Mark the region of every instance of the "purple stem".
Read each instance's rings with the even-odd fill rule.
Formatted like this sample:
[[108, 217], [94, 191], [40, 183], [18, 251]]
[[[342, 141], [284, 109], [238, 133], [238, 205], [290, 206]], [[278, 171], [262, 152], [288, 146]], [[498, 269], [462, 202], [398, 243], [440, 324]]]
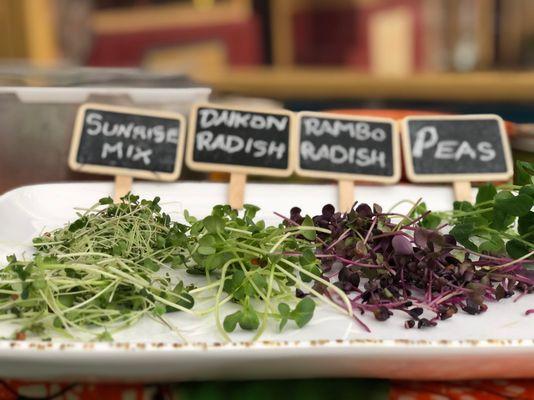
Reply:
[[[361, 320], [358, 318], [354, 312], [354, 308], [351, 311], [352, 316], [357, 322], [365, 331], [370, 333], [371, 331], [369, 327]], [[338, 295], [334, 298], [331, 293], [327, 291], [326, 296], [332, 300], [335, 303], [344, 308], [345, 308], [345, 303], [341, 301], [341, 300]], [[362, 307], [357, 306], [360, 308]]]
[[324, 250], [327, 252], [330, 250], [342, 240], [351, 232], [351, 228], [348, 228], [333, 242]]
[[286, 221], [291, 224], [296, 226], [300, 226], [299, 224], [283, 215], [277, 212], [274, 212], [274, 216], [275, 215], [281, 218], [285, 221]]
[[371, 233], [373, 229], [376, 224], [378, 218], [377, 217], [373, 217], [373, 221], [364, 239], [364, 240], [363, 244], [366, 245], [369, 239]]
[[384, 268], [384, 266], [377, 265], [373, 264], [369, 264], [361, 263], [351, 260], [345, 258], [337, 255], [333, 255], [331, 256], [342, 262], [351, 265], [353, 265], [361, 267], [370, 268]]

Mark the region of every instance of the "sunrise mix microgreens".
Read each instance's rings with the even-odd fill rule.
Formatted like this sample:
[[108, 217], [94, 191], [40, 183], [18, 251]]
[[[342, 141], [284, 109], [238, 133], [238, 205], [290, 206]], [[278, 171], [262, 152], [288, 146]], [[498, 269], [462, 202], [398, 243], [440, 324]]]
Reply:
[[195, 302], [181, 282], [175, 282], [170, 275], [172, 266], [182, 262], [183, 251], [178, 245], [185, 229], [182, 225], [171, 222], [169, 216], [161, 212], [158, 197], [151, 201], [141, 200], [136, 196], [128, 195], [117, 205], [109, 198], [101, 199], [99, 203], [80, 215], [78, 219], [64, 227], [38, 237], [33, 240], [36, 252], [31, 261], [18, 260], [15, 256], [8, 257], [9, 264], [0, 271], [0, 320], [15, 320], [20, 326], [14, 337], [21, 339], [32, 333], [46, 338], [52, 330], [70, 337], [79, 337], [81, 332], [99, 340], [110, 339], [112, 333], [134, 323], [143, 316], [148, 315], [166, 323], [163, 314], [170, 311], [182, 311], [189, 312]]

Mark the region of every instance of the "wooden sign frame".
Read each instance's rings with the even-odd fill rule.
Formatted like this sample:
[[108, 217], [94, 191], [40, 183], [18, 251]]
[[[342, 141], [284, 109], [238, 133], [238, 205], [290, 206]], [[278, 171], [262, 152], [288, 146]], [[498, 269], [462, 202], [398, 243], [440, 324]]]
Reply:
[[[255, 175], [279, 177], [288, 177], [294, 172], [295, 156], [294, 146], [295, 124], [295, 120], [294, 113], [290, 111], [281, 109], [252, 108], [238, 106], [209, 103], [198, 103], [193, 106], [191, 110], [189, 122], [188, 138], [186, 148], [186, 164], [193, 170], [208, 172], [225, 172], [234, 174]], [[287, 152], [288, 160], [288, 164], [286, 169], [269, 168], [228, 164], [200, 162], [193, 160], [197, 114], [199, 108], [205, 108], [227, 110], [233, 110], [246, 113], [248, 112], [253, 113], [274, 114], [289, 117], [288, 134], [289, 135]]]
[[[402, 172], [400, 139], [398, 122], [390, 118], [370, 117], [355, 114], [351, 115], [322, 112], [313, 112], [303, 111], [297, 113], [296, 122], [296, 132], [294, 135], [295, 144], [296, 164], [295, 171], [299, 176], [315, 178], [322, 178], [343, 181], [366, 182], [370, 182], [386, 184], [393, 184], [399, 182]], [[366, 122], [364, 121], [385, 123], [390, 124], [392, 129], [392, 139], [393, 175], [389, 176], [362, 174], [356, 174], [340, 172], [341, 173], [316, 170], [301, 169], [300, 161], [301, 119], [307, 116], [315, 116], [319, 118], [329, 118], [338, 120], [357, 121]]]
[[[75, 125], [71, 141], [68, 162], [70, 168], [75, 171], [107, 175], [124, 176], [149, 180], [172, 181], [177, 180], [180, 175], [182, 168], [186, 129], [186, 121], [184, 116], [178, 113], [155, 110], [151, 110], [136, 108], [93, 103], [86, 103], [79, 108], [76, 116]], [[180, 125], [174, 171], [170, 173], [164, 172], [155, 172], [118, 167], [90, 164], [82, 164], [76, 161], [78, 152], [84, 123], [84, 118], [85, 114], [88, 109], [93, 109], [97, 110], [151, 117], [178, 120]]]
[[[513, 164], [511, 150], [503, 119], [499, 116], [494, 114], [474, 114], [472, 115], [461, 115], [457, 116], [449, 115], [438, 115], [410, 116], [403, 119], [401, 123], [401, 133], [404, 163], [407, 177], [411, 181], [417, 183], [440, 182], [451, 182], [504, 181], [510, 179], [513, 175]], [[414, 170], [409, 131], [408, 122], [412, 120], [478, 120], [487, 120], [492, 119], [498, 122], [507, 172], [497, 173], [477, 173], [455, 174], [417, 174]]]

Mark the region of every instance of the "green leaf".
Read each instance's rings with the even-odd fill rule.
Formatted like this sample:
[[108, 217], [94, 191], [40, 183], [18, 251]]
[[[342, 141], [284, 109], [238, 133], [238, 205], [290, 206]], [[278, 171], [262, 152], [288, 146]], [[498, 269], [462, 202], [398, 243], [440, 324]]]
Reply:
[[223, 322], [223, 327], [226, 332], [233, 332], [235, 329], [240, 319], [241, 319], [242, 313], [241, 311], [237, 311], [237, 312], [230, 314], [226, 316]]
[[534, 163], [530, 163], [525, 161], [516, 161], [516, 168], [515, 172], [514, 177], [515, 184], [523, 186], [525, 185], [529, 185], [534, 183]]
[[158, 316], [164, 315], [166, 311], [166, 307], [165, 305], [161, 303], [157, 303], [154, 308], [154, 314]]
[[506, 245], [506, 250], [509, 256], [515, 259], [519, 258], [529, 253], [529, 249], [525, 244], [520, 241], [516, 239], [511, 239], [513, 240], [508, 241]]
[[[302, 265], [302, 268], [308, 272], [318, 277], [321, 276], [322, 271], [316, 263], [312, 263], [310, 264]], [[303, 282], [310, 282], [314, 279], [308, 275], [301, 272], [299, 275]]]
[[63, 305], [66, 307], [71, 307], [74, 303], [74, 295], [70, 294], [66, 294], [68, 295], [61, 295], [58, 297], [58, 301]]
[[211, 215], [203, 219], [204, 226], [208, 232], [209, 233], [215, 234], [219, 233], [223, 233], [225, 225], [224, 221], [221, 217], [217, 216]]
[[507, 201], [513, 197], [514, 197], [512, 193], [508, 191], [501, 191], [496, 194], [494, 198], [495, 202], [495, 206], [505, 206]]
[[299, 258], [299, 262], [303, 265], [313, 263], [317, 262], [316, 261], [316, 257], [314, 253], [311, 249], [308, 248], [303, 251], [301, 256]]
[[190, 293], [184, 292], [180, 294], [180, 297], [176, 303], [178, 305], [188, 309], [192, 309], [195, 303], [194, 298], [189, 294]]
[[520, 235], [526, 235], [526, 234], [534, 232], [534, 212], [530, 211], [530, 212], [518, 218], [518, 231]]
[[290, 312], [291, 312], [290, 308], [288, 304], [283, 302], [278, 304], [278, 310], [281, 316], [289, 316]]
[[492, 234], [490, 239], [480, 244], [479, 249], [480, 251], [492, 253], [501, 253], [504, 248], [504, 242], [499, 235], [495, 234]]
[[420, 226], [430, 229], [434, 229], [438, 227], [441, 222], [441, 218], [437, 215], [432, 213], [430, 213], [420, 221]]
[[188, 210], [184, 210], [183, 215], [184, 215], [184, 219], [190, 224], [197, 222], [197, 219], [189, 214]]
[[219, 253], [212, 254], [207, 257], [204, 262], [204, 267], [209, 270], [214, 270], [220, 268], [227, 262], [231, 259], [232, 255], [229, 253], [224, 252], [224, 253], [219, 252]]
[[534, 199], [534, 184], [531, 184], [524, 186], [519, 190], [519, 194], [522, 195], [526, 195]]
[[527, 195], [521, 194], [513, 197], [507, 200], [506, 199], [507, 213], [511, 215], [520, 217], [528, 213], [531, 209], [534, 203], [534, 199]]
[[53, 320], [53, 326], [56, 328], [60, 329], [64, 328], [63, 324], [60, 318], [59, 317], [55, 317]]
[[191, 235], [194, 236], [198, 235], [204, 227], [204, 225], [203, 221], [196, 221], [191, 225], [190, 232]]
[[105, 331], [101, 333], [96, 337], [96, 341], [104, 341], [111, 342], [113, 341], [113, 337], [112, 336], [108, 331]]
[[[300, 232], [304, 238], [308, 239], [306, 240], [314, 241], [316, 237], [316, 231], [314, 230], [300, 230]], [[308, 214], [304, 219], [302, 223], [302, 226], [309, 227], [314, 227], [314, 224], [312, 219]]]
[[278, 306], [278, 310], [280, 314], [281, 319], [280, 320], [279, 329], [281, 332], [287, 323], [291, 312], [289, 305], [285, 303], [280, 303]]
[[509, 225], [512, 224], [515, 219], [516, 218], [507, 214], [506, 209], [502, 208], [494, 208], [490, 226], [495, 229], [502, 232], [506, 230]]
[[476, 203], [477, 205], [481, 203], [487, 202], [493, 200], [495, 196], [497, 193], [497, 191], [495, 187], [492, 183], [486, 183], [478, 188], [478, 190], [476, 198]]
[[204, 255], [211, 255], [216, 253], [216, 252], [215, 248], [208, 246], [199, 246], [197, 250], [199, 254]]
[[239, 320], [239, 325], [242, 329], [247, 330], [256, 330], [259, 326], [260, 323], [259, 318], [255, 310], [252, 307], [248, 306], [242, 310], [242, 314]]
[[257, 288], [261, 290], [266, 291], [266, 290], [268, 286], [267, 279], [259, 272], [255, 272], [251, 277], [251, 279]]
[[70, 232], [74, 232], [86, 226], [88, 221], [87, 218], [88, 217], [82, 217], [70, 224], [68, 229]]
[[291, 317], [296, 323], [299, 328], [301, 328], [304, 326], [312, 319], [315, 308], [315, 303], [310, 297], [306, 297], [299, 302], [291, 313]]
[[529, 195], [530, 197], [534, 197], [534, 183], [530, 183], [532, 184], [523, 185], [519, 190], [519, 193]]
[[217, 242], [218, 241], [216, 236], [211, 234], [206, 234], [200, 238], [198, 242], [200, 246], [205, 246], [212, 247], [216, 246]]
[[102, 198], [99, 200], [99, 204], [102, 205], [112, 205], [114, 203], [112, 198], [108, 196], [109, 197]]
[[143, 266], [155, 272], [157, 272], [160, 268], [158, 264], [156, 262], [151, 259], [145, 259], [143, 263]]
[[47, 283], [45, 279], [43, 278], [39, 278], [34, 280], [32, 286], [36, 289], [44, 289], [47, 287]]
[[244, 204], [243, 207], [245, 211], [244, 216], [245, 219], [249, 221], [252, 221], [256, 215], [260, 208], [254, 205], [248, 204]]
[[453, 205], [453, 209], [459, 211], [469, 212], [474, 210], [474, 207], [470, 202], [466, 201], [454, 201]]
[[169, 247], [183, 247], [187, 245], [187, 238], [186, 236], [183, 232], [175, 231], [174, 230], [170, 232], [169, 233], [166, 239], [166, 245]]
[[470, 240], [474, 227], [472, 223], [462, 223], [464, 224], [459, 224], [455, 226], [451, 229], [450, 234], [453, 235], [456, 240], [467, 248], [473, 250], [477, 250], [477, 246]]

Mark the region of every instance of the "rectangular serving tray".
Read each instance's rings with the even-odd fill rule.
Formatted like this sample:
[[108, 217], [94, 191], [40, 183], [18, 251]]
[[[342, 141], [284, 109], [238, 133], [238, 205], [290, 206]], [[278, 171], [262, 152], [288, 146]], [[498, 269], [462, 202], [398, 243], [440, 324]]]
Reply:
[[[362, 317], [371, 329], [371, 333], [365, 332], [346, 316], [326, 306], [319, 306], [313, 320], [301, 330], [289, 326], [280, 334], [273, 323], [258, 342], [251, 342], [251, 333], [238, 331], [232, 334], [233, 343], [223, 343], [215, 327], [213, 316], [200, 319], [181, 313], [171, 313], [168, 317], [178, 328], [187, 341], [151, 319], [142, 320], [116, 336], [113, 343], [75, 342], [56, 337], [50, 342], [0, 340], [0, 377], [28, 379], [164, 381], [222, 379], [344, 377], [376, 377], [398, 379], [534, 378], [534, 315], [526, 316], [524, 311], [534, 307], [534, 295], [526, 295], [515, 302], [511, 299], [489, 304], [488, 312], [477, 316], [461, 313], [431, 329], [404, 329], [403, 324], [405, 318], [398, 314], [383, 323], [368, 315]], [[13, 253], [29, 256], [31, 252], [31, 238], [45, 230], [55, 228], [75, 219], [75, 207], [89, 207], [100, 198], [112, 194], [111, 183], [65, 183], [22, 187], [0, 196], [0, 266], [6, 265], [5, 256]], [[258, 216], [270, 223], [280, 222], [274, 211], [287, 215], [291, 207], [298, 205], [305, 213], [318, 214], [324, 204], [336, 202], [337, 190], [335, 185], [275, 184], [249, 183], [246, 188], [245, 201], [262, 207]], [[160, 196], [163, 208], [175, 219], [180, 220], [184, 209], [188, 209], [192, 215], [203, 216], [209, 213], [212, 206], [226, 201], [227, 185], [216, 183], [156, 183], [134, 182], [133, 192], [144, 198]], [[448, 186], [398, 185], [394, 186], [355, 186], [355, 198], [362, 202], [379, 203], [386, 209], [405, 198], [414, 201], [422, 197], [432, 210], [446, 210], [452, 207], [452, 188]], [[0, 336], [7, 336], [14, 326], [0, 322]], [[398, 209], [407, 210], [411, 205], [403, 204]]]

